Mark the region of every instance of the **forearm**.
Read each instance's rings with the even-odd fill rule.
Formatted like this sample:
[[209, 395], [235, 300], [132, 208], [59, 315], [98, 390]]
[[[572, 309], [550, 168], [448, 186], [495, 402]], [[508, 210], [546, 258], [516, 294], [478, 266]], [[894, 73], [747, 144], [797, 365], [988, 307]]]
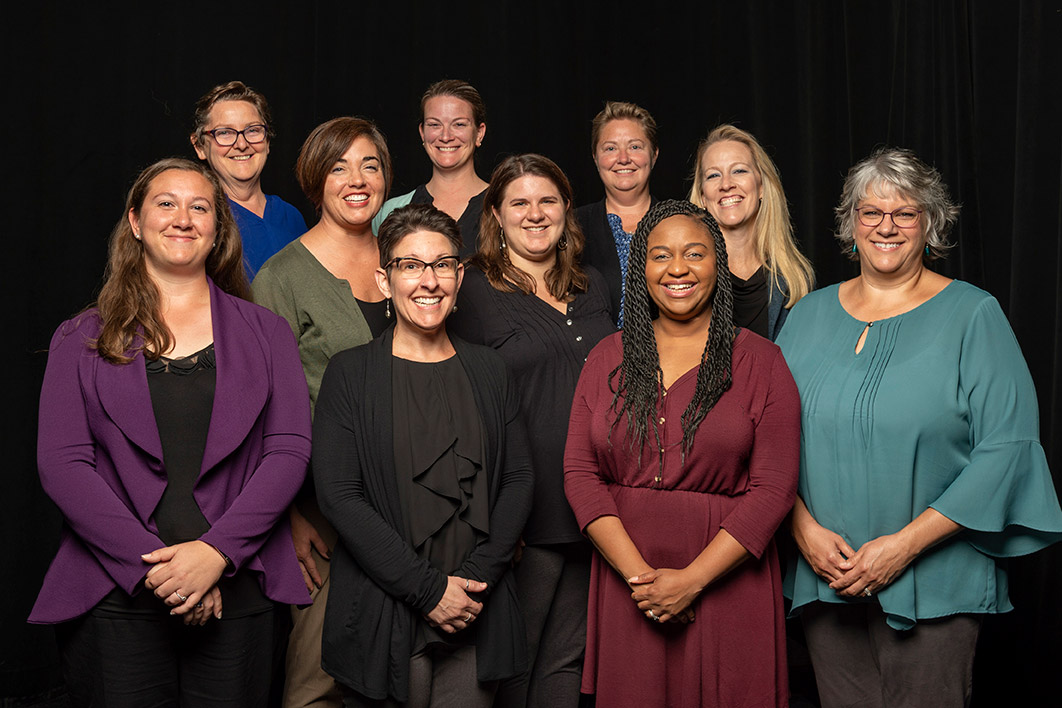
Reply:
[[699, 555], [686, 567], [695, 580], [700, 592], [715, 582], [749, 558], [751, 554], [723, 528], [718, 533]]
[[645, 560], [626, 530], [618, 516], [602, 516], [589, 523], [585, 530], [592, 543], [612, 567], [626, 580], [654, 569]]
[[908, 549], [913, 559], [917, 557], [933, 546], [943, 541], [962, 530], [961, 526], [933, 508], [929, 508], [895, 534], [898, 538]]

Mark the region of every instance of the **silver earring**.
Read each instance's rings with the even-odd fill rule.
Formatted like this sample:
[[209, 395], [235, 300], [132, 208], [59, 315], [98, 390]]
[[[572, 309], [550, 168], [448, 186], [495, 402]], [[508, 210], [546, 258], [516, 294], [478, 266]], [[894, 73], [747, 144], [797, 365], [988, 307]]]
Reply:
[[385, 312], [385, 318], [390, 319], [391, 315], [390, 308], [390, 299], [386, 299]]
[[141, 235], [138, 233], [134, 233], [134, 238], [139, 241], [141, 240]]

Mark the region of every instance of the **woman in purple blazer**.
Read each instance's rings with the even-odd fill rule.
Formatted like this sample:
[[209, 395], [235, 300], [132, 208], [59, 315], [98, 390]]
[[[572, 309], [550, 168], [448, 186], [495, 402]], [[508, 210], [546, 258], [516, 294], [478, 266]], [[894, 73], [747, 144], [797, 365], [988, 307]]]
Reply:
[[239, 236], [220, 184], [207, 168], [185, 160], [168, 159], [146, 168], [130, 191], [123, 217], [112, 233], [105, 281], [96, 306], [60, 326], [51, 343], [40, 404], [38, 462], [43, 488], [61, 509], [65, 522], [61, 542], [29, 621], [56, 624], [64, 673], [74, 705], [141, 706], [266, 705], [274, 628], [273, 603], [308, 603], [284, 512], [304, 480], [310, 449], [308, 396], [294, 339], [285, 320], [245, 300], [248, 291]]

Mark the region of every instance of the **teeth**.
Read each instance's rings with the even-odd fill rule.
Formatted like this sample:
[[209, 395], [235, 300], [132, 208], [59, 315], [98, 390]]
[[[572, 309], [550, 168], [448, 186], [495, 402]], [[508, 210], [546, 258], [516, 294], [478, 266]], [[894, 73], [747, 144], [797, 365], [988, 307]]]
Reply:
[[232, 156], [232, 158], [231, 159], [239, 161], [243, 161], [251, 159], [252, 155], [235, 155], [237, 156]]
[[740, 196], [733, 196], [731, 197], [727, 197], [721, 200], [720, 201], [720, 205], [725, 207], [733, 205], [739, 203], [744, 199]]
[[901, 244], [889, 242], [890, 243], [875, 243], [873, 244], [877, 249], [890, 251], [899, 248]]
[[458, 148], [456, 147], [439, 147], [438, 149], [443, 152], [454, 152], [458, 150]]
[[628, 174], [633, 172], [635, 170], [629, 169], [623, 169], [615, 171], [619, 174]]
[[527, 227], [524, 229], [535, 233], [537, 233], [546, 230], [546, 226], [534, 226], [532, 227]]
[[359, 203], [364, 202], [368, 200], [368, 195], [360, 194], [355, 194], [344, 198], [345, 201], [355, 203]]
[[685, 291], [692, 288], [693, 286], [692, 284], [684, 283], [678, 284], [670, 284], [665, 286], [668, 290], [675, 291]]
[[419, 305], [428, 306], [436, 305], [441, 301], [441, 297], [416, 297], [413, 301]]

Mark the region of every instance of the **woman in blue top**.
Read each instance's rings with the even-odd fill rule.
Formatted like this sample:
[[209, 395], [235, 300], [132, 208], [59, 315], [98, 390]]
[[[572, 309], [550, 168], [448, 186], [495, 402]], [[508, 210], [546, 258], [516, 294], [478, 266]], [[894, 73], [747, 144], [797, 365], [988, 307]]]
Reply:
[[969, 703], [974, 648], [982, 614], [1010, 611], [1006, 574], [998, 559], [1030, 553], [1062, 538], [1062, 514], [1039, 439], [1035, 389], [1021, 350], [997, 301], [976, 287], [932, 272], [926, 264], [947, 254], [947, 235], [958, 215], [938, 172], [906, 150], [884, 149], [859, 163], [849, 173], [837, 212], [840, 242], [860, 267], [860, 276], [804, 297], [794, 308], [778, 340], [798, 385], [802, 404], [801, 479], [791, 527], [801, 554], [786, 578], [786, 591], [802, 618], [823, 706], [951, 706]]
[[196, 102], [195, 125], [190, 140], [199, 158], [206, 161], [221, 181], [239, 230], [244, 252], [244, 265], [248, 280], [252, 280], [263, 263], [287, 244], [307, 231], [303, 217], [297, 209], [277, 196], [264, 194], [261, 185], [261, 177], [269, 151], [270, 141], [274, 136], [268, 103], [262, 94], [239, 81], [232, 81], [213, 88]]

